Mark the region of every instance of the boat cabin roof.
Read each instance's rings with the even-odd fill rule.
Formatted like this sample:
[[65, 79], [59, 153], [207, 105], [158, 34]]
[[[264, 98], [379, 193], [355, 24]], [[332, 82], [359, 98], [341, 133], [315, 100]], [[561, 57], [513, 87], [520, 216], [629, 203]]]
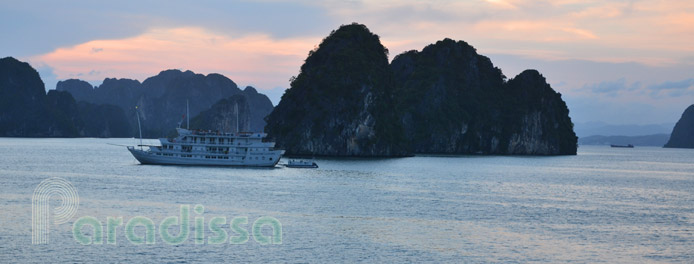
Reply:
[[246, 138], [262, 138], [266, 137], [267, 133], [255, 132], [241, 132], [233, 133], [216, 131], [208, 130], [191, 130], [179, 128], [177, 129], [179, 136], [190, 136], [213, 137], [223, 137]]

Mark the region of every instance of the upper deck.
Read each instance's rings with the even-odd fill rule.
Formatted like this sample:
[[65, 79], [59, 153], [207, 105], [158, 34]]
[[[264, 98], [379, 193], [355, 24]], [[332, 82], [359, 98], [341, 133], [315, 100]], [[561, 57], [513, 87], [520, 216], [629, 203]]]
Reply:
[[276, 144], [273, 142], [263, 142], [263, 139], [268, 135], [265, 133], [261, 133], [257, 132], [253, 133], [249, 132], [229, 133], [205, 130], [190, 130], [181, 128], [177, 128], [179, 136], [173, 139], [165, 138], [161, 138], [159, 139], [162, 145], [188, 145], [192, 146], [197, 145], [203, 145], [207, 146], [218, 145], [241, 147], [266, 148], [273, 148]]
[[203, 130], [191, 130], [180, 128], [176, 128], [179, 135], [179, 139], [185, 136], [193, 136], [209, 138], [228, 138], [251, 139], [262, 139], [268, 136], [266, 133], [256, 132], [244, 132], [230, 133], [217, 131]]

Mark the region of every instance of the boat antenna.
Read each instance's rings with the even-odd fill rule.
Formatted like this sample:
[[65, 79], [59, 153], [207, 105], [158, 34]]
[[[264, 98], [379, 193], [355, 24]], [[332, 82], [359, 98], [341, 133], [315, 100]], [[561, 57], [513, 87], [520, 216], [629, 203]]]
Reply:
[[186, 101], [186, 113], [187, 123], [187, 127], [188, 131], [190, 129], [189, 124], [190, 126], [189, 113], [189, 109], [188, 98]]
[[245, 117], [246, 122], [246, 126], [245, 127], [246, 131], [250, 132], [254, 132], [251, 129], [251, 122], [250, 115], [247, 111]]
[[235, 104], [236, 121], [236, 132], [238, 135], [239, 131], [239, 116], [238, 103]]
[[142, 136], [140, 120], [138, 108], [138, 106], [136, 106], [136, 112], [138, 124], [139, 135], [140, 141], [140, 147], [142, 151]]

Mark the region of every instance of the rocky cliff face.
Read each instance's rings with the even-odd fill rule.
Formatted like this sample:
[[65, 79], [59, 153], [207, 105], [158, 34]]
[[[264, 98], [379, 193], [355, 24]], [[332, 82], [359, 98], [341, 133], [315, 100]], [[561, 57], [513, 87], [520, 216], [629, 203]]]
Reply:
[[[238, 94], [242, 94], [249, 97], [249, 106], [251, 111], [250, 122], [252, 131], [262, 131], [265, 124], [264, 117], [272, 111], [272, 105], [268, 98], [252, 88], [241, 91], [233, 81], [222, 75], [218, 74], [201, 75], [190, 71], [166, 70], [153, 77], [148, 78], [141, 83], [137, 80], [108, 78], [104, 80], [103, 84], [92, 89], [88, 83], [78, 80], [67, 80], [58, 83], [57, 90], [70, 92], [80, 101], [100, 105], [115, 105], [122, 109], [129, 116], [130, 127], [137, 129], [135, 114], [139, 113], [142, 120], [143, 137], [160, 137], [170, 135], [182, 120], [186, 110], [186, 101], [188, 101], [189, 109], [189, 114], [193, 117], [205, 110], [220, 100]], [[132, 136], [137, 132], [133, 129]], [[137, 113], [134, 106], [138, 106]]]
[[685, 110], [680, 119], [676, 124], [672, 132], [669, 140], [664, 147], [669, 148], [694, 148], [694, 105], [691, 105]]
[[537, 71], [527, 70], [508, 82], [502, 73], [487, 57], [477, 54], [476, 50], [465, 42], [446, 39], [425, 47], [421, 52], [410, 51], [397, 56], [389, 66], [386, 60], [386, 50], [364, 25], [351, 24], [331, 33], [316, 50], [312, 51], [280, 103], [268, 118], [267, 132], [277, 140], [278, 146], [286, 149], [288, 154], [376, 156], [381, 155], [391, 156], [417, 153], [557, 155], [576, 153], [576, 138], [566, 105], [559, 94], [554, 91]]
[[503, 102], [500, 101], [505, 78], [499, 69], [493, 66], [488, 58], [477, 54], [475, 49], [464, 42], [446, 39], [424, 48], [421, 52], [411, 51], [396, 56], [391, 65], [397, 85], [398, 107], [408, 140], [413, 146], [413, 151], [417, 153], [492, 153], [497, 152], [503, 125], [494, 121], [502, 115]]
[[103, 138], [114, 137], [132, 137], [132, 128], [123, 110], [116, 106], [110, 105], [100, 105], [83, 102], [76, 103], [69, 92], [50, 90], [46, 96], [46, 102], [49, 109], [53, 109], [48, 112], [49, 117], [54, 120], [48, 128], [48, 136], [53, 137], [99, 137]]
[[78, 102], [77, 105], [79, 110], [81, 122], [79, 128], [79, 137], [99, 137], [103, 138], [120, 137], [133, 137], [133, 128], [130, 122], [131, 121], [122, 109], [116, 106], [103, 104], [103, 105], [92, 104], [84, 102]]
[[246, 96], [239, 94], [223, 99], [214, 104], [211, 108], [202, 112], [191, 120], [191, 127], [207, 130], [229, 132], [247, 132], [251, 131], [251, 117], [252, 113]]
[[248, 116], [249, 123], [247, 131], [254, 132], [259, 132], [263, 131], [266, 125], [265, 118], [271, 113], [274, 108], [269, 98], [265, 94], [258, 93], [256, 89], [250, 86], [248, 86], [243, 90], [242, 94], [248, 102], [249, 112], [249, 118]]
[[408, 140], [416, 153], [501, 154], [522, 154], [543, 155], [576, 154], [576, 139], [567, 108], [560, 95], [555, 92], [537, 71], [529, 70], [506, 82], [501, 70], [495, 67], [487, 57], [477, 54], [476, 50], [465, 42], [445, 39], [426, 47], [421, 52], [410, 51], [397, 56], [391, 64], [397, 86], [398, 107]]
[[206, 76], [201, 74], [196, 74], [190, 71], [183, 72], [176, 70], [168, 70], [145, 80], [142, 84], [143, 93], [132, 106], [138, 105], [142, 120], [143, 134], [149, 137], [156, 137], [170, 134], [175, 127], [183, 120], [182, 116], [186, 113], [186, 100], [189, 105], [189, 113], [192, 117], [205, 110], [221, 99], [226, 98], [241, 92], [235, 83], [229, 79], [219, 74], [210, 74]]
[[38, 72], [27, 63], [19, 61], [10, 57], [0, 59], [0, 136], [12, 136], [31, 137], [40, 136], [46, 133], [46, 121], [49, 121], [46, 117], [47, 112], [44, 105], [45, 94], [44, 85], [39, 76]]
[[[87, 103], [77, 104], [71, 95], [66, 92], [52, 90], [46, 95], [44, 85], [38, 74], [30, 65], [9, 57], [0, 60], [0, 136], [35, 137], [123, 137], [130, 136], [130, 127], [122, 110], [115, 107], [97, 107]], [[88, 86], [83, 89], [92, 89]]]
[[67, 92], [72, 95], [73, 98], [77, 101], [82, 101], [91, 102], [95, 101], [95, 97], [94, 87], [89, 83], [85, 81], [77, 79], [67, 79], [69, 80], [59, 81], [56, 86], [56, 90], [59, 91]]
[[559, 155], [575, 155], [577, 150], [577, 138], [573, 130], [573, 124], [569, 116], [569, 111], [560, 94], [554, 91], [539, 72], [535, 70], [526, 70], [508, 82], [505, 91], [507, 97], [505, 111], [506, 118], [499, 120], [508, 123], [502, 135], [502, 140], [508, 140], [505, 149], [503, 143], [498, 152], [505, 154]]
[[402, 132], [396, 114], [391, 111], [393, 90], [392, 74], [389, 68], [386, 48], [382, 46], [378, 36], [373, 34], [364, 25], [352, 24], [343, 26], [326, 37], [316, 50], [310, 52], [299, 74], [291, 83], [291, 88], [286, 91], [280, 102], [267, 119], [266, 132], [277, 141], [278, 147], [286, 149], [287, 154], [345, 156], [396, 156], [408, 154], [407, 144], [401, 140]]

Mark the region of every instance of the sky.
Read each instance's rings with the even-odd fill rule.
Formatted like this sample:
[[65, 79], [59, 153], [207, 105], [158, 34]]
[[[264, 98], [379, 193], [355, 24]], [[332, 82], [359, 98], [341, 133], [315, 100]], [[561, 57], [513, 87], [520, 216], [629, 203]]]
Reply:
[[55, 89], [56, 81], [75, 78], [98, 85], [106, 78], [127, 78], [141, 80], [167, 69], [191, 70], [201, 74], [219, 73], [229, 77], [241, 87], [254, 86], [277, 104], [291, 77], [297, 74], [309, 51], [316, 47], [325, 36], [341, 25], [356, 22], [366, 25], [390, 51], [390, 58], [409, 50], [417, 50], [444, 38], [466, 41], [487, 57], [510, 78], [527, 69], [538, 69], [567, 103], [574, 123], [601, 122], [612, 124], [651, 124], [676, 122], [686, 107], [694, 103], [694, 1], [649, 1], [567, 0], [545, 1], [507, 0], [418, 0], [272, 1], [175, 1], [28, 1], [0, 1], [0, 57], [11, 56], [30, 63], [40, 74], [48, 89]]

